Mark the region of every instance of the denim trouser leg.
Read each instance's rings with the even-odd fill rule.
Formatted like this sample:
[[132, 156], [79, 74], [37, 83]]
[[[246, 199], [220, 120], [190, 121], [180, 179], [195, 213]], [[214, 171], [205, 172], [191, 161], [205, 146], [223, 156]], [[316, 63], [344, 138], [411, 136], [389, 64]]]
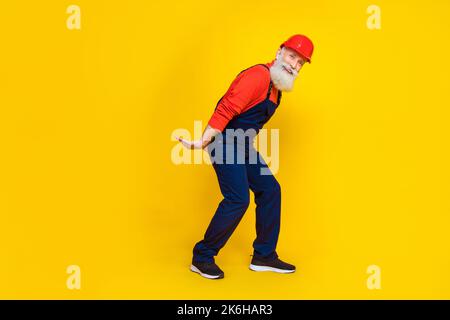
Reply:
[[208, 227], [203, 240], [197, 243], [194, 248], [194, 255], [193, 260], [199, 262], [213, 262], [220, 249], [224, 246], [242, 218], [249, 205], [249, 187], [247, 179], [245, 164], [213, 164], [215, 170], [218, 178], [221, 191], [224, 198], [220, 203]]
[[279, 183], [272, 174], [261, 175], [261, 168], [271, 173], [263, 159], [256, 164], [247, 164], [247, 174], [249, 185], [255, 196], [256, 210], [256, 230], [257, 236], [253, 244], [254, 252], [254, 256], [260, 259], [271, 260], [277, 258], [276, 248], [280, 229], [281, 201], [281, 189]]
[[259, 153], [257, 157], [258, 161], [254, 164], [247, 163], [243, 164], [213, 164], [223, 197], [208, 227], [203, 239], [196, 244], [193, 251], [193, 262], [213, 262], [220, 249], [224, 246], [238, 225], [249, 205], [249, 188], [254, 192], [256, 207], [256, 228], [257, 236], [253, 244], [255, 257], [270, 260], [277, 257], [276, 248], [280, 227], [280, 218], [281, 196], [280, 185], [272, 174], [266, 175], [261, 175], [261, 168], [268, 168], [264, 161], [259, 159]]

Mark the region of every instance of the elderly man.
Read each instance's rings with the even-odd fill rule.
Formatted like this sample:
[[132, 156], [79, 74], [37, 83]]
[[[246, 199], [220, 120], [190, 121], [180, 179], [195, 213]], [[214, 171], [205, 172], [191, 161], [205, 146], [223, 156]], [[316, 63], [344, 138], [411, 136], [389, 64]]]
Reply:
[[[254, 150], [251, 142], [238, 146], [234, 138], [230, 139], [227, 132], [234, 130], [246, 131], [253, 130], [257, 133], [271, 117], [280, 103], [282, 91], [291, 91], [300, 70], [306, 62], [310, 63], [314, 47], [310, 39], [303, 35], [294, 35], [282, 44], [276, 54], [276, 59], [269, 63], [255, 65], [239, 73], [224, 96], [220, 99], [200, 141], [189, 141], [176, 137], [184, 146], [191, 149], [208, 147], [211, 158], [215, 157], [215, 151], [210, 149], [213, 141], [236, 146], [231, 152], [227, 148], [219, 149], [224, 157], [228, 151], [227, 161], [212, 161], [223, 197], [208, 227], [203, 239], [196, 244], [193, 250], [193, 257], [190, 269], [206, 278], [219, 279], [224, 277], [224, 273], [215, 263], [214, 258], [225, 244], [239, 223], [249, 204], [249, 190], [254, 191], [256, 207], [256, 228], [257, 236], [253, 243], [254, 253], [249, 268], [254, 271], [271, 271], [281, 273], [293, 273], [296, 267], [279, 259], [276, 250], [280, 226], [281, 189], [279, 184], [257, 151], [257, 162], [252, 164], [249, 160], [249, 150]], [[239, 150], [244, 152], [245, 163], [228, 162], [228, 157], [234, 158]], [[270, 174], [261, 174], [261, 169], [266, 169]]]

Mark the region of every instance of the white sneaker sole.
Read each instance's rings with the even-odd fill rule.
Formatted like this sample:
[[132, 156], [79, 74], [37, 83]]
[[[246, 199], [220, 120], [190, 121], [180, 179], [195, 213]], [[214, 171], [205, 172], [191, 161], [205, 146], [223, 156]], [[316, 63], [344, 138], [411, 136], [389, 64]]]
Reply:
[[196, 267], [193, 265], [191, 265], [190, 268], [190, 270], [201, 275], [202, 276], [209, 279], [218, 279], [222, 277], [219, 276], [211, 275], [203, 273]]
[[260, 272], [270, 271], [273, 272], [286, 274], [287, 273], [291, 273], [295, 272], [295, 268], [294, 270], [287, 270], [281, 269], [265, 266], [261, 266], [250, 264], [250, 270]]

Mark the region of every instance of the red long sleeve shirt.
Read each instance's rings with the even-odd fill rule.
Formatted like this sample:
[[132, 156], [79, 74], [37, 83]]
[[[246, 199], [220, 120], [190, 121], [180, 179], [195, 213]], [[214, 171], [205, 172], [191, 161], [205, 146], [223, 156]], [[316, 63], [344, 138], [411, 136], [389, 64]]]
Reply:
[[[240, 73], [235, 79], [217, 106], [213, 114], [208, 123], [212, 128], [223, 131], [230, 120], [234, 117], [246, 111], [261, 102], [265, 99], [270, 82], [270, 73], [268, 69], [261, 65], [256, 65]], [[269, 99], [275, 103], [277, 103], [278, 91], [273, 85]], [[269, 67], [275, 62], [274, 61], [264, 64]]]

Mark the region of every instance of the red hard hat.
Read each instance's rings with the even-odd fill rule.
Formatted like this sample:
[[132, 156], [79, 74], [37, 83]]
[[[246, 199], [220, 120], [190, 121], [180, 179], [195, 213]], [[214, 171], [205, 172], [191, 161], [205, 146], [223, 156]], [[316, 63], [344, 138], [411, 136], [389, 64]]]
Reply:
[[311, 40], [307, 37], [303, 35], [297, 35], [291, 36], [291, 37], [282, 44], [281, 44], [280, 48], [285, 47], [287, 47], [293, 50], [305, 58], [310, 64], [314, 48], [314, 46]]

